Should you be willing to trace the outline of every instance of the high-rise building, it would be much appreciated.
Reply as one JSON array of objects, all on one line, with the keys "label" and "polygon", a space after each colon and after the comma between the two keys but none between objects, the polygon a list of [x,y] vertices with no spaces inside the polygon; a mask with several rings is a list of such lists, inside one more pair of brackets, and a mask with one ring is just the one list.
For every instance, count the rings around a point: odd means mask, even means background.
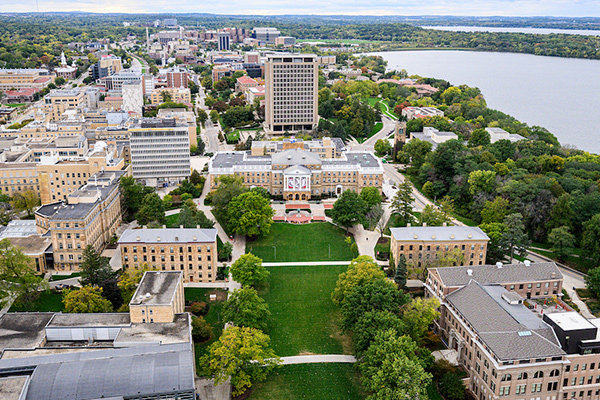
[{"label": "high-rise building", "polygon": [[180,88],[188,88],[189,75],[188,71],[182,68],[175,67],[167,70],[166,69],[167,87]]},{"label": "high-rise building", "polygon": [[229,51],[230,49],[230,33],[228,32],[219,32],[218,37],[218,50],[221,51]]},{"label": "high-rise building", "polygon": [[122,84],[123,106],[123,110],[129,112],[133,112],[142,115],[143,111],[143,107],[144,101],[143,97],[144,95],[144,85],[141,79],[140,80],[127,82]]},{"label": "high-rise building", "polygon": [[252,37],[258,40],[259,42],[263,42],[269,44],[275,44],[276,38],[280,36],[280,31],[275,28],[265,27],[259,27],[253,29]]},{"label": "high-rise building", "polygon": [[190,144],[188,126],[183,124],[178,124],[175,119],[144,118],[137,121],[135,125],[129,128],[131,151],[131,160],[133,177],[145,181],[148,186],[156,186],[164,182],[178,182],[190,176],[191,171],[190,160]]},{"label": "high-rise building", "polygon": [[121,58],[113,55],[106,55],[101,57],[99,61],[91,67],[92,78],[94,81],[111,75],[122,70]]},{"label": "high-rise building", "polygon": [[269,54],[265,64],[265,108],[265,130],[272,134],[279,134],[314,130],[318,122],[318,65],[316,56],[309,54]]}]

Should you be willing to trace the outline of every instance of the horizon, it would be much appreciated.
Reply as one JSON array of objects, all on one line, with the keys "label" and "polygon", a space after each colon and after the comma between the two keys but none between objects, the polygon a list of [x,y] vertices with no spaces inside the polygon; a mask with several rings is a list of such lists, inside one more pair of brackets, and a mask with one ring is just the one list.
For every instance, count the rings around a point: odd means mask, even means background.
[{"label": "horizon", "polygon": [[304,1],[302,7],[298,7],[296,2],[289,0],[265,0],[259,4],[236,0],[230,0],[225,3],[200,4],[186,0],[104,0],[100,2],[94,2],[90,0],[25,0],[18,3],[0,5],[0,13],[38,14],[53,13],[132,14],[208,14],[230,16],[261,16],[266,17],[289,16],[334,16],[357,17],[361,16],[380,17],[463,17],[484,18],[505,17],[516,18],[520,17],[531,18],[600,18],[600,2],[593,0],[578,0],[574,1],[562,0],[435,0],[426,4],[412,0],[384,0],[375,4],[366,5],[360,0],[333,0],[325,4],[312,0]]}]

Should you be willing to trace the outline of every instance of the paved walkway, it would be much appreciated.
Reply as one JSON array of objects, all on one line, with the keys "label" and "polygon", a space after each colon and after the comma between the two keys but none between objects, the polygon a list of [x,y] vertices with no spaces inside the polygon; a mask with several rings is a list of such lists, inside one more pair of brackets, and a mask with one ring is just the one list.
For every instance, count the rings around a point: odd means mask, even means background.
[{"label": "paved walkway", "polygon": [[289,262],[263,262],[263,266],[267,267],[282,266],[309,266],[307,265],[316,266],[325,266],[329,265],[333,266],[338,265],[350,265],[350,260],[347,261],[321,261]]},{"label": "paved walkway", "polygon": [[596,318],[590,311],[587,306],[578,296],[575,290],[571,289],[572,288],[568,288],[566,289],[573,302],[579,307],[580,314],[584,317],[588,319]]},{"label": "paved walkway", "polygon": [[297,356],[281,357],[282,365],[304,364],[315,363],[352,363],[356,362],[356,358],[351,355],[339,355],[309,355]]}]

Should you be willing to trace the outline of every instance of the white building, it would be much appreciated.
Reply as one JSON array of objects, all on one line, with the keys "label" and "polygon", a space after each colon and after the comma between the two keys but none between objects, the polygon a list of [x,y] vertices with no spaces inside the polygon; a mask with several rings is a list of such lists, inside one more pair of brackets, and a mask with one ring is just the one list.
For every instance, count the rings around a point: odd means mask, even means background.
[{"label": "white building", "polygon": [[137,113],[141,116],[143,113],[143,96],[144,88],[142,80],[126,82],[122,85],[123,106],[122,107],[124,111]]},{"label": "white building", "polygon": [[444,116],[444,112],[434,107],[405,107],[402,111],[402,115],[406,117],[409,120],[417,118],[421,118],[437,116]]},{"label": "white building", "polygon": [[434,151],[438,145],[449,140],[458,139],[458,137],[455,133],[451,132],[443,132],[436,129],[432,127],[424,127],[422,132],[414,132],[410,133],[410,138],[409,140],[414,138],[432,143],[433,147],[432,148]]},{"label": "white building", "polygon": [[218,35],[218,50],[221,51],[229,51],[230,49],[230,36],[229,32],[219,32]]},{"label": "white building", "polygon": [[268,133],[281,135],[286,132],[290,133],[295,132],[310,131],[314,129],[318,122],[318,64],[316,55],[308,54],[268,54],[265,66],[265,129]]},{"label": "white building", "polygon": [[515,142],[526,139],[522,136],[517,134],[511,134],[500,128],[496,127],[493,127],[484,129],[489,133],[490,137],[490,143],[494,143],[500,140],[508,140],[512,142]]},{"label": "white building", "polygon": [[133,177],[140,180],[144,180],[147,186],[157,186],[165,182],[178,182],[190,176],[191,171],[190,160],[190,143],[187,125],[177,124],[175,119],[144,118],[137,121],[129,130],[131,150],[131,160]]}]

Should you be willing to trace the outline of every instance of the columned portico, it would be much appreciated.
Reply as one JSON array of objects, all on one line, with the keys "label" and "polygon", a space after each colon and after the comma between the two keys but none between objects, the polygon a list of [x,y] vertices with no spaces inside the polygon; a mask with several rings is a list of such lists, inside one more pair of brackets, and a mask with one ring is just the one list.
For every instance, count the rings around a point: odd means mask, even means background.
[{"label": "columned portico", "polygon": [[301,165],[295,165],[287,168],[283,171],[284,183],[284,199],[289,200],[309,200],[311,192],[311,170]]}]

